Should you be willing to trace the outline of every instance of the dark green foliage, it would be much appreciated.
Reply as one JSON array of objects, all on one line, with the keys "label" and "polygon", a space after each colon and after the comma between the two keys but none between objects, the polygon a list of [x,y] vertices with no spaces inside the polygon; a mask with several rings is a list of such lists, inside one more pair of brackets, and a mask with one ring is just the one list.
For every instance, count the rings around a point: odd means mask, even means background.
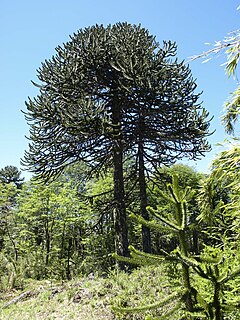
[{"label": "dark green foliage", "polygon": [[21,171],[19,171],[17,167],[9,165],[5,167],[0,170],[0,182],[4,184],[13,183],[17,186],[18,190],[19,189],[22,187],[24,179],[20,177],[21,173]]},{"label": "dark green foliage", "polygon": [[[208,133],[209,123],[206,110],[197,103],[199,95],[194,93],[197,84],[192,80],[190,69],[183,63],[171,59],[176,56],[176,43],[164,42],[162,49],[154,38],[143,28],[124,23],[106,27],[98,25],[81,30],[72,36],[70,41],[56,49],[57,55],[50,60],[43,63],[38,73],[40,93],[38,97],[27,102],[26,118],[31,126],[30,135],[32,143],[25,157],[26,163],[35,173],[44,174],[53,174],[69,163],[67,161],[91,160],[91,165],[106,166],[112,160],[111,141],[118,140],[118,135],[122,135],[124,150],[135,150],[135,154],[139,152],[139,139],[146,145],[144,149],[147,158],[155,163],[160,161],[151,152],[158,153],[162,163],[169,163],[170,159],[175,162],[176,155],[196,157],[209,150],[205,137]],[[119,122],[114,123],[117,111],[119,112]],[[176,152],[175,156],[172,150]]]},{"label": "dark green foliage", "polygon": [[[196,159],[210,149],[206,140],[209,126],[208,113],[198,102],[199,94],[195,94],[196,84],[192,78],[190,70],[183,62],[178,62],[176,58],[176,43],[164,42],[162,48],[144,27],[124,23],[119,23],[112,26],[98,25],[81,30],[72,36],[70,41],[56,49],[57,54],[50,60],[44,62],[38,72],[40,94],[27,102],[26,118],[30,126],[30,137],[31,143],[23,162],[28,168],[41,177],[48,178],[56,175],[71,163],[82,161],[87,162],[92,171],[98,172],[103,168],[113,166],[114,188],[114,202],[116,213],[115,229],[120,252],[127,257],[128,236],[123,171],[124,160],[133,157],[138,184],[142,216],[148,220],[146,185],[146,172],[160,164],[169,164],[184,156]],[[149,230],[143,227],[143,246],[145,251],[151,251]]]}]

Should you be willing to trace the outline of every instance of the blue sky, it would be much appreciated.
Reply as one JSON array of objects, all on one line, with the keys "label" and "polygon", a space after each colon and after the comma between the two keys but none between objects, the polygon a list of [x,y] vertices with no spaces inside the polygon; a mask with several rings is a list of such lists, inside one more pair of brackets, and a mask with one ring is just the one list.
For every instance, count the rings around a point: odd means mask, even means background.
[{"label": "blue sky", "polygon": [[[29,96],[33,98],[37,93],[37,89],[31,84],[31,80],[36,81],[36,71],[44,60],[54,55],[56,47],[69,40],[69,36],[79,29],[93,25],[97,23],[106,25],[118,22],[140,23],[154,35],[160,43],[164,40],[176,41],[178,45],[178,59],[187,61],[190,56],[200,53],[210,48],[204,43],[223,39],[226,34],[239,28],[240,10],[236,11],[240,1],[228,0],[203,0],[199,1],[185,0],[123,0],[119,1],[109,0],[43,0],[39,1],[25,0],[0,0],[0,31],[1,39],[0,64],[0,168],[10,164],[20,168],[20,160],[29,142],[25,137],[28,133],[28,126],[21,111],[25,109],[25,102]],[[198,92],[203,91],[201,98],[203,105],[214,118],[210,128],[217,131],[208,139],[213,146],[213,151],[200,161],[191,165],[195,166],[197,170],[206,172],[209,163],[219,149],[214,144],[222,141],[226,136],[219,119],[222,114],[223,105],[230,93],[234,90],[236,84],[233,79],[228,79],[221,64],[224,60],[224,56],[203,64],[200,59],[189,63],[193,76],[198,84]],[[24,177],[28,178],[30,174],[23,172]]]}]

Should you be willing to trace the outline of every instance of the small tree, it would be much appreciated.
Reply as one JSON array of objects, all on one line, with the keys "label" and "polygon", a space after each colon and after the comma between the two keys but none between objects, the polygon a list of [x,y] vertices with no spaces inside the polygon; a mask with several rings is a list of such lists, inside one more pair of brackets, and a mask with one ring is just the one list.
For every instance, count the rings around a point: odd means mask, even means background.
[{"label": "small tree", "polygon": [[[200,193],[202,179],[206,176],[205,175],[194,170],[194,168],[184,164],[176,164],[170,167],[164,166],[158,169],[155,173],[155,177],[150,180],[149,187],[152,191],[149,195],[149,205],[155,208],[158,207],[160,211],[168,212],[171,216],[173,208],[169,201],[165,200],[158,196],[158,190],[163,191],[167,191],[167,184],[171,182],[173,175],[177,175],[179,182],[179,187],[180,191],[184,191],[186,187],[191,187],[192,191],[196,194]],[[200,212],[196,197],[192,197],[188,202],[189,218],[192,223],[191,227],[188,231],[188,235],[190,238],[190,243],[191,251],[198,255],[199,252],[199,238],[201,235],[201,230],[198,230],[198,225],[196,222],[196,218]],[[156,232],[153,233],[154,239],[154,252],[156,253],[163,248],[167,249],[174,248],[176,243],[176,237],[172,237],[167,228],[166,229],[161,232],[162,233]]]},{"label": "small tree", "polygon": [[[80,272],[80,265],[84,261],[86,254],[83,243],[88,237],[86,230],[92,219],[91,211],[87,206],[86,201],[81,201],[77,195],[77,190],[71,186],[71,182],[64,183],[56,181],[47,185],[43,185],[37,184],[33,179],[24,185],[17,200],[14,213],[12,216],[13,223],[10,232],[14,236],[15,242],[7,240],[6,252],[11,256],[11,252],[16,249],[17,254],[26,267],[26,276],[39,279],[49,277],[68,279]],[[16,260],[16,264],[20,263]]]},{"label": "small tree", "polygon": [[17,167],[10,165],[5,167],[0,170],[0,182],[4,183],[4,184],[13,182],[17,187],[19,189],[22,187],[24,179],[20,177],[21,173],[21,171],[19,171]]},{"label": "small tree", "polygon": [[[234,287],[235,283],[235,289],[239,289],[238,281],[240,273],[238,249],[232,249],[227,238],[222,239],[223,245],[217,247],[205,246],[197,257],[190,252],[190,242],[188,230],[191,228],[192,223],[189,218],[188,204],[193,196],[191,188],[187,187],[183,190],[180,190],[177,177],[175,176],[172,183],[168,184],[167,192],[158,191],[159,196],[173,205],[172,215],[166,215],[158,209],[148,208],[155,218],[148,222],[139,215],[132,214],[131,217],[139,223],[143,224],[154,230],[162,231],[163,225],[173,234],[177,236],[178,240],[177,246],[174,250],[170,251],[161,250],[160,255],[156,255],[144,253],[131,246],[131,257],[129,259],[114,255],[117,259],[128,261],[131,263],[141,265],[150,264],[157,265],[166,261],[174,261],[180,263],[181,267],[181,271],[180,288],[176,288],[174,293],[162,301],[156,302],[156,304],[148,306],[140,306],[135,309],[130,307],[128,308],[115,307],[114,309],[119,312],[137,312],[163,306],[174,300],[173,309],[157,318],[147,316],[145,320],[164,319],[175,319],[177,311],[182,310],[181,319],[196,319],[223,320],[225,316],[238,308],[238,301],[229,289]],[[236,279],[238,280],[233,284],[232,281]]]}]

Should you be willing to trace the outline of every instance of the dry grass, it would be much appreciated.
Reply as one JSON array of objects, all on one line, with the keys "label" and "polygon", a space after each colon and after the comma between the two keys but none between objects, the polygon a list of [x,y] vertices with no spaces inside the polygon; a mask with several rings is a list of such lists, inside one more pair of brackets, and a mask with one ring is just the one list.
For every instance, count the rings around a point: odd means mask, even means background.
[{"label": "dry grass", "polygon": [[110,302],[111,292],[102,296],[99,296],[99,286],[98,281],[91,280],[88,284],[90,284],[90,288],[86,287],[87,281],[79,281],[62,284],[54,285],[48,282],[35,283],[31,285],[30,293],[25,297],[7,306],[10,303],[20,296],[23,292],[15,290],[7,293],[2,293],[1,295],[0,308],[1,306],[0,319],[3,320],[9,319],[16,320],[28,320],[59,319],[71,320],[78,319],[91,320],[96,319],[107,319],[111,320],[115,318],[110,308]]}]

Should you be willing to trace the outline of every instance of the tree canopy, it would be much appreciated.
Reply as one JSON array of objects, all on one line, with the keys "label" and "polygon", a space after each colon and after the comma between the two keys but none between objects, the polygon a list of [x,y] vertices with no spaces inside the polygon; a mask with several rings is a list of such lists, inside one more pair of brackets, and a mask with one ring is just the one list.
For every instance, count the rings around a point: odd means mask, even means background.
[{"label": "tree canopy", "polygon": [[[93,164],[100,166],[108,164],[111,160],[112,140],[119,136],[120,130],[124,151],[135,150],[140,139],[144,139],[145,147],[145,156],[153,162],[159,160],[168,164],[176,159],[176,155],[197,157],[210,149],[205,139],[208,133],[209,122],[207,119],[208,113],[198,102],[199,94],[194,93],[196,85],[192,78],[189,67],[182,62],[178,63],[175,58],[177,48],[175,43],[164,42],[162,48],[144,27],[124,23],[112,25],[106,26],[98,25],[81,30],[74,34],[69,42],[56,48],[57,54],[44,62],[38,72],[40,94],[27,102],[26,118],[30,125],[30,138],[32,142],[28,151],[25,156],[25,162],[36,174],[52,174],[57,172],[71,161],[88,160]],[[119,120],[113,109],[113,105],[120,110]]]}]

